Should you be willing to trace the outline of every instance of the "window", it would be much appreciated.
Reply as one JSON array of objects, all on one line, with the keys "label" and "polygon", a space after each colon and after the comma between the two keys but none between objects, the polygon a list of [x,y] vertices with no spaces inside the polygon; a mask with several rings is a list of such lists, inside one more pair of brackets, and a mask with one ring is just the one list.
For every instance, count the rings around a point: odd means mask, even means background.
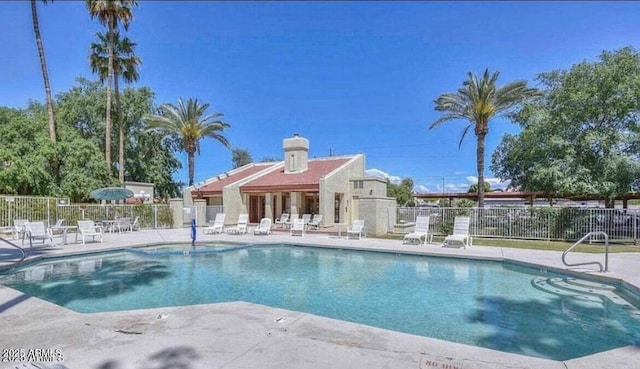
[{"label": "window", "polygon": [[353,188],[356,189],[363,189],[364,187],[364,181],[361,180],[357,180],[353,182],[354,184]]}]

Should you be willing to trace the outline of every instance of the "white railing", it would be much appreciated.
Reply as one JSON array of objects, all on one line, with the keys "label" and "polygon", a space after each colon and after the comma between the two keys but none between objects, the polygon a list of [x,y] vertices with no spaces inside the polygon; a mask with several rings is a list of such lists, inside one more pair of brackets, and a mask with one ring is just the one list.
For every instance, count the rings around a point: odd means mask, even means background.
[{"label": "white railing", "polygon": [[69,199],[17,196],[4,196],[0,197],[0,227],[13,227],[15,219],[25,219],[31,221],[42,221],[51,226],[59,219],[65,219],[65,225],[76,225],[78,220],[88,219],[98,221],[104,219],[113,219],[117,217],[128,217],[132,219],[138,217],[139,228],[170,228],[173,223],[173,214],[169,206],[165,204],[138,204],[134,205],[124,204],[70,204]]},{"label": "white railing", "polygon": [[640,210],[634,209],[572,208],[535,207],[528,208],[465,208],[399,207],[397,211],[397,223],[415,222],[416,215],[430,215],[430,229],[436,234],[445,235],[450,233],[456,215],[465,215],[471,217],[471,232],[474,237],[494,237],[498,238],[560,240],[574,241],[579,239],[589,232],[599,231],[608,233],[610,240],[628,240],[637,241],[640,237]]}]

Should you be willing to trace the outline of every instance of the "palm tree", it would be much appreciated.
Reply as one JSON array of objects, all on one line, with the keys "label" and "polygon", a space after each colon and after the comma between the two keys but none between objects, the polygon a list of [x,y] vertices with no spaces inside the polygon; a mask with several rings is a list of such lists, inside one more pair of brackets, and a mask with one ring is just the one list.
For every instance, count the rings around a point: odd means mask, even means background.
[{"label": "palm tree", "polygon": [[[459,148],[469,129],[473,126],[477,139],[477,165],[478,183],[484,183],[485,138],[489,130],[489,121],[496,116],[506,113],[510,109],[531,99],[542,95],[538,89],[527,88],[526,81],[518,81],[510,83],[499,88],[496,87],[496,81],[500,73],[498,70],[491,75],[487,67],[480,81],[474,73],[469,72],[467,80],[463,82],[463,86],[454,93],[446,93],[439,96],[435,102],[435,110],[444,112],[444,115],[430,125],[430,130],[448,121],[461,119],[470,121],[463,131],[459,144]],[[483,208],[485,190],[484,186],[478,186],[478,206]]]},{"label": "palm tree", "polygon": [[[132,42],[128,37],[120,38],[120,34],[117,31],[114,35],[113,53],[114,91],[116,106],[116,110],[118,114],[119,140],[119,181],[124,184],[124,115],[120,103],[119,82],[121,76],[125,83],[131,83],[139,80],[139,74],[137,69],[142,63],[140,58],[136,56],[134,50],[136,43]],[[91,43],[90,65],[93,73],[97,73],[103,84],[108,77],[108,38],[102,33],[97,33],[98,42]]]},{"label": "palm tree", "polygon": [[107,93],[105,126],[105,155],[107,166],[109,169],[109,176],[111,176],[111,89],[114,73],[113,49],[114,41],[114,34],[121,22],[126,31],[133,17],[132,7],[137,5],[137,1],[133,0],[86,0],[86,4],[92,19],[97,17],[101,24],[107,27],[108,41],[108,62]]},{"label": "palm tree", "polygon": [[177,137],[180,143],[180,148],[186,152],[188,156],[188,164],[189,186],[193,186],[194,170],[194,161],[195,153],[200,153],[200,141],[207,137],[213,138],[228,148],[231,147],[229,142],[220,132],[231,126],[219,119],[223,117],[223,113],[215,113],[205,116],[205,113],[210,104],[200,104],[197,99],[193,99],[189,98],[185,104],[180,98],[177,107],[171,104],[164,104],[160,106],[161,115],[148,115],[143,118],[148,122],[148,129],[158,131],[166,136]]},{"label": "palm tree", "polygon": [[[36,0],[31,0],[31,7],[32,19],[36,41],[44,83],[48,118],[48,123],[51,143],[55,144],[57,140],[56,135],[56,129],[54,117],[53,106],[51,95],[51,90],[46,61],[42,40],[39,27],[39,23],[36,4]],[[48,0],[41,0],[46,4]]]}]

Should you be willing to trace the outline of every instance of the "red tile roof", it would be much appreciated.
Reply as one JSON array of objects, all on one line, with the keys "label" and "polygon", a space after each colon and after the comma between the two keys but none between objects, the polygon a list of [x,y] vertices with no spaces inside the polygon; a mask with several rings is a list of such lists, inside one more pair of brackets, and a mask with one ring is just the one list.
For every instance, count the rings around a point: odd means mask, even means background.
[{"label": "red tile roof", "polygon": [[342,157],[333,159],[312,159],[308,161],[308,169],[300,173],[284,173],[284,168],[268,173],[245,184],[239,187],[241,192],[269,192],[292,191],[318,191],[320,179],[324,176],[330,173],[353,158],[351,157]]},{"label": "red tile roof", "polygon": [[274,163],[257,163],[250,166],[242,167],[237,171],[229,174],[225,177],[226,174],[220,175],[220,179],[211,182],[205,185],[198,190],[193,190],[192,193],[195,197],[199,194],[203,196],[222,195],[223,188],[228,185],[239,181],[275,165],[279,164],[279,162]]}]

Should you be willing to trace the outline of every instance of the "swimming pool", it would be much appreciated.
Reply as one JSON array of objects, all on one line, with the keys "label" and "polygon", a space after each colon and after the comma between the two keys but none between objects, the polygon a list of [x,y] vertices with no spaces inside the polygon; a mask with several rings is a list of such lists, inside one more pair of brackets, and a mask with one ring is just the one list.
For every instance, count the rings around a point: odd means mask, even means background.
[{"label": "swimming pool", "polygon": [[274,246],[232,247],[214,253],[188,254],[172,251],[191,250],[191,247],[167,247],[173,253],[115,252],[40,262],[0,277],[2,284],[73,310],[86,313],[233,301],[243,301],[310,313],[382,328],[514,353],[557,360],[565,360],[640,342],[640,312],[628,302],[632,297],[611,287],[506,263],[278,245]]}]

